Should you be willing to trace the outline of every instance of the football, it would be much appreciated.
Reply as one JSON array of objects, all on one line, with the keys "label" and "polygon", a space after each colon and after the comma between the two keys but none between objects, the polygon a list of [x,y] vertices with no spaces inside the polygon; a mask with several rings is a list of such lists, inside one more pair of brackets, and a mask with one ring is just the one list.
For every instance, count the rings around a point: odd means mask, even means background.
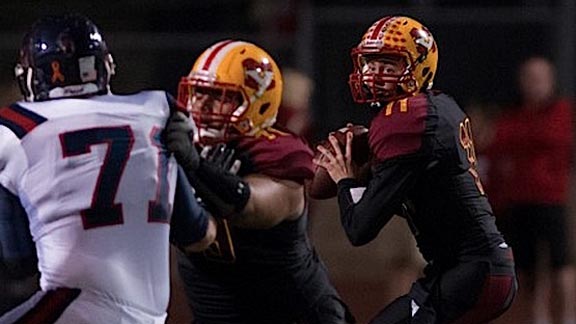
[{"label": "football", "polygon": [[[331,133],[335,136],[339,143],[342,151],[344,154],[346,142],[346,133],[350,131],[353,133],[352,146],[352,160],[358,168],[358,179],[366,182],[370,172],[370,166],[369,162],[371,158],[370,150],[368,140],[368,128],[361,125],[349,125]],[[319,166],[315,166],[314,177],[308,185],[308,192],[311,198],[321,200],[335,197],[337,193],[337,188],[336,184],[325,169]],[[326,139],[316,145],[321,145],[330,151],[334,152],[331,143]],[[316,149],[316,158],[322,154]]]}]

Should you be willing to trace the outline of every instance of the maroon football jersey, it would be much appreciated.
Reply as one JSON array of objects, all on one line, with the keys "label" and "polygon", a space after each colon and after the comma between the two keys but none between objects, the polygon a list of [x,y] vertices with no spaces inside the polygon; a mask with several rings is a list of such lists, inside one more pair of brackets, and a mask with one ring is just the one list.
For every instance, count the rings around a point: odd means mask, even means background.
[{"label": "maroon football jersey", "polygon": [[[297,220],[286,220],[270,228],[264,229],[251,229],[229,226],[228,244],[234,248],[235,256],[232,263],[230,259],[220,262],[213,258],[207,258],[202,254],[194,254],[188,259],[180,259],[180,270],[185,279],[185,288],[194,310],[197,319],[212,319],[216,313],[223,322],[235,323],[247,316],[251,322],[266,323],[272,322],[277,323],[293,322],[293,318],[300,316],[305,305],[315,305],[319,299],[329,295],[337,301],[339,296],[330,282],[326,268],[318,257],[307,235],[308,208]],[[263,136],[242,138],[235,146],[236,156],[243,162],[238,175],[261,174],[278,179],[289,180],[303,184],[305,180],[313,177],[312,151],[304,140],[290,133],[272,129]],[[270,200],[270,204],[274,204],[285,197],[279,196]],[[214,299],[220,301],[215,309]],[[275,320],[261,320],[271,318]]]},{"label": "maroon football jersey", "polygon": [[281,131],[276,129],[272,129],[268,132],[268,136],[261,136],[256,138],[250,137],[243,138],[235,148],[238,152],[249,160],[249,167],[241,169],[241,174],[258,173],[263,174],[277,179],[290,180],[303,184],[306,179],[312,179],[314,167],[312,162],[313,152],[303,139],[291,133]]},{"label": "maroon football jersey", "polygon": [[503,239],[495,225],[491,207],[486,197],[479,174],[470,120],[451,97],[439,92],[428,92],[393,102],[384,107],[371,122],[369,134],[369,143],[376,160],[372,167],[374,176],[359,201],[351,200],[348,188],[359,185],[343,179],[339,184],[339,200],[344,227],[351,241],[357,245],[365,244],[375,238],[383,227],[394,214],[401,214],[406,217],[414,235],[424,259],[450,263],[456,257],[468,254],[484,253],[502,243]]}]

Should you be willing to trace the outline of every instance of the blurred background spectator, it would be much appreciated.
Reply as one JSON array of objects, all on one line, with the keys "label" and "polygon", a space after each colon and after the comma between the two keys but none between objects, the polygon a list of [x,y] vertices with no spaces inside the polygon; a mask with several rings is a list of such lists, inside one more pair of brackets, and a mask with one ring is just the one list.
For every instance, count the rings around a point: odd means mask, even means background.
[{"label": "blurred background spectator", "polygon": [[[436,87],[452,94],[459,103],[476,103],[470,105],[472,121],[477,143],[482,142],[480,128],[491,129],[492,106],[510,102],[515,96],[514,85],[517,62],[531,53],[544,53],[557,66],[558,92],[573,98],[576,90],[576,0],[389,0],[222,0],[200,1],[170,0],[113,0],[85,1],[63,0],[33,0],[29,1],[0,1],[0,80],[14,87],[13,70],[22,35],[32,21],[45,14],[75,11],[89,14],[107,36],[120,72],[112,82],[112,87],[122,94],[145,88],[160,88],[175,93],[179,77],[187,73],[194,60],[204,48],[218,40],[229,38],[243,39],[266,47],[280,66],[289,67],[309,78],[312,85],[300,99],[305,98],[310,90],[308,117],[309,132],[305,136],[312,140],[324,138],[329,131],[343,126],[348,122],[366,124],[364,109],[351,109],[352,99],[346,82],[352,67],[349,51],[356,44],[366,25],[386,14],[401,14],[411,16],[426,23],[436,37],[442,54]],[[352,248],[342,232],[334,200],[314,202],[310,229],[312,238],[346,300],[361,324],[384,304],[409,288],[410,279],[400,280],[400,276],[412,277],[419,274],[406,270],[419,262],[419,255],[401,251],[398,247],[411,245],[397,241],[411,239],[400,221],[397,227],[388,226],[375,241],[362,248]],[[173,298],[169,323],[184,323],[189,317],[186,307],[179,307],[179,298]],[[0,280],[0,301],[8,300],[6,294],[12,290]],[[574,235],[572,219],[573,208],[568,208],[568,230]],[[2,92],[2,105],[14,100]],[[574,190],[570,186],[570,207],[573,203]],[[176,279],[174,293],[178,297],[178,283]],[[480,161],[481,168],[490,166]],[[483,108],[474,112],[475,105]],[[508,323],[522,323],[511,319]]]},{"label": "blurred background spectator", "polygon": [[488,165],[488,174],[486,190],[495,210],[499,223],[499,227],[514,250],[516,264],[519,277],[519,294],[507,316],[515,323],[556,323],[561,324],[576,323],[575,271],[570,252],[572,245],[568,218],[571,168],[573,163],[573,108],[571,100],[558,96],[555,72],[552,62],[542,57],[530,57],[519,65],[517,77],[518,85],[518,102],[507,110],[495,121],[490,137],[485,130],[483,140],[492,137],[484,151]]},{"label": "blurred background spectator", "polygon": [[304,137],[309,141],[313,140],[313,126],[314,122],[312,112],[311,101],[314,88],[313,80],[301,71],[291,68],[282,68],[284,83],[284,89],[282,95],[282,101],[277,118],[277,122],[297,134]]}]

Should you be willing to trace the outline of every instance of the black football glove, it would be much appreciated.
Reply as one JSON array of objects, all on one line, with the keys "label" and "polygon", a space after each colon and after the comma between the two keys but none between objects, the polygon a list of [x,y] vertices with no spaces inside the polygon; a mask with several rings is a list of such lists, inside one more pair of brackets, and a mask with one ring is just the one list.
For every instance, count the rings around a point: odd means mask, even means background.
[{"label": "black football glove", "polygon": [[201,158],[198,169],[190,175],[187,171],[188,178],[195,190],[197,194],[207,206],[214,216],[227,219],[233,218],[241,212],[249,201],[250,195],[250,187],[242,178],[236,175],[240,166],[240,161],[235,158],[235,150],[226,146],[225,144],[219,144],[212,148],[204,149],[201,154]]},{"label": "black football glove", "polygon": [[193,121],[181,112],[177,111],[172,113],[168,120],[164,133],[164,138],[167,149],[174,154],[177,161],[187,173],[196,170],[199,166],[200,157],[193,143],[194,129]]},{"label": "black football glove", "polygon": [[201,153],[201,159],[230,173],[235,174],[239,171],[241,164],[240,160],[235,158],[235,149],[229,147],[223,143],[218,143],[214,148],[208,147],[204,148]]}]

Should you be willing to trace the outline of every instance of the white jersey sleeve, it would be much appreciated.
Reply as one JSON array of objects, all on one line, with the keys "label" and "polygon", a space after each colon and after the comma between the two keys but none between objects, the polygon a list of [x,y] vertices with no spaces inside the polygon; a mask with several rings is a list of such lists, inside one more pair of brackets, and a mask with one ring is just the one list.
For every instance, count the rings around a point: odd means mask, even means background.
[{"label": "white jersey sleeve", "polygon": [[8,128],[4,127],[0,127],[0,184],[16,195],[18,192],[18,180],[22,178],[27,168],[27,163],[26,154],[20,143],[20,141],[17,136]]}]

